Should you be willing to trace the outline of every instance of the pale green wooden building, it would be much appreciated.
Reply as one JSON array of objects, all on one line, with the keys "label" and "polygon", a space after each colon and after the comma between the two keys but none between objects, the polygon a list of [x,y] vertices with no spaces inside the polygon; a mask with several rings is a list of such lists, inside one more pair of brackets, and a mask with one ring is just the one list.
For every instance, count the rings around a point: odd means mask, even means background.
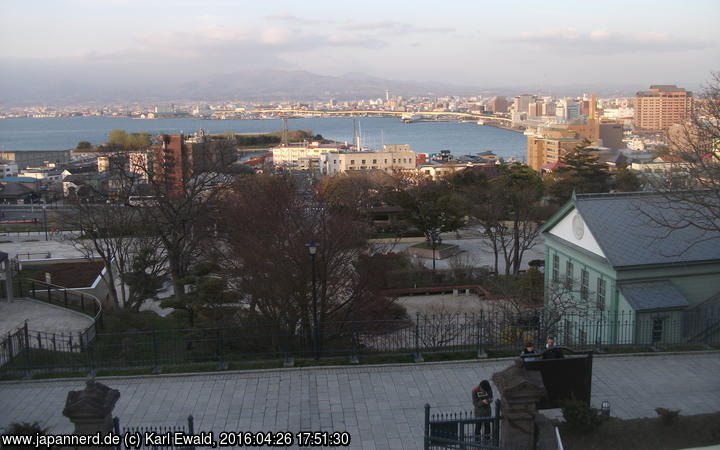
[{"label": "pale green wooden building", "polygon": [[682,219],[686,211],[668,204],[661,196],[651,193],[575,194],[541,229],[545,244],[545,271],[546,303],[561,290],[549,291],[554,286],[564,286],[564,295],[569,296],[582,312],[568,312],[555,330],[559,342],[567,345],[602,344],[698,344],[720,343],[720,233],[703,230],[690,226],[673,230],[660,226],[654,218],[669,220]]}]

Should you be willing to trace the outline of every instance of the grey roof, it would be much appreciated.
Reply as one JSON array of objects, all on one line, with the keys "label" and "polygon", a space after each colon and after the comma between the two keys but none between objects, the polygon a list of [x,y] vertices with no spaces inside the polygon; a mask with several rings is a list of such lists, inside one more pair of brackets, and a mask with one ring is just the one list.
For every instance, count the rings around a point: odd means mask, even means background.
[{"label": "grey roof", "polygon": [[682,203],[668,203],[661,195],[645,193],[618,193],[614,194],[582,194],[576,196],[575,206],[612,267],[699,262],[715,260],[720,260],[720,232],[706,231],[690,226],[673,230],[658,225],[654,220],[659,220],[679,224],[692,221],[690,210],[682,207]]},{"label": "grey roof", "polygon": [[32,193],[33,190],[21,184],[14,182],[10,182],[3,186],[0,190],[0,197],[5,197],[10,198],[26,196]]},{"label": "grey roof", "polygon": [[651,282],[619,283],[618,287],[632,308],[636,311],[643,311],[661,309],[680,308],[687,307],[689,303],[683,294],[669,281],[655,281]]}]

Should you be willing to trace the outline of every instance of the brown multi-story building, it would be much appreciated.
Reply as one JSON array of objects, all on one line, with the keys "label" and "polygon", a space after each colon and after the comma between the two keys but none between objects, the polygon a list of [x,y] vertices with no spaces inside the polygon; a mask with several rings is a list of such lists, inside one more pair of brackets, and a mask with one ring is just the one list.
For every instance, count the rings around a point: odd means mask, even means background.
[{"label": "brown multi-story building", "polygon": [[508,109],[508,103],[506,98],[501,96],[495,96],[491,101],[490,105],[490,109],[495,113],[507,113]]},{"label": "brown multi-story building", "polygon": [[651,85],[649,90],[636,93],[634,119],[636,131],[654,132],[667,131],[671,125],[682,122],[688,118],[692,107],[692,93],[673,85]]},{"label": "brown multi-story building", "polygon": [[574,131],[563,128],[550,128],[542,131],[541,133],[528,135],[528,165],[536,171],[540,171],[545,165],[559,161],[560,157],[566,153],[574,149],[582,142],[583,138]]},{"label": "brown multi-story building", "polygon": [[182,192],[186,182],[195,175],[208,172],[224,172],[237,158],[236,143],[234,139],[228,139],[217,136],[206,136],[201,132],[200,136],[186,137],[181,134],[160,136],[160,145],[153,148],[152,169],[152,177],[156,183],[162,183],[168,194],[176,194]]},{"label": "brown multi-story building", "polygon": [[185,144],[184,136],[181,133],[176,135],[160,135],[160,145],[153,148],[153,170],[152,174],[153,182],[163,187],[165,192],[169,195],[175,195],[183,192],[184,185],[192,176],[193,169],[192,152],[188,145]]},{"label": "brown multi-story building", "polygon": [[599,136],[602,141],[602,145],[611,149],[617,150],[625,147],[625,143],[622,141],[623,137],[623,125],[618,122],[601,122],[599,125]]}]

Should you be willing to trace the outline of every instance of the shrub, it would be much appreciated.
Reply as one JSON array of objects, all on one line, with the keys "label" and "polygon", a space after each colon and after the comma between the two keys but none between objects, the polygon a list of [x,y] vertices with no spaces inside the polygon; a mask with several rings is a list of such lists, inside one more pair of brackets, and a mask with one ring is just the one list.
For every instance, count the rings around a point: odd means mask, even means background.
[{"label": "shrub", "polygon": [[[40,435],[46,435],[48,431],[48,428],[44,428],[37,422],[30,423],[28,422],[14,422],[5,431],[5,435],[31,436]],[[8,445],[2,448],[9,450],[12,449],[14,450],[25,449],[33,449],[35,446],[28,446],[16,445],[12,446]]]},{"label": "shrub", "polygon": [[589,433],[599,426],[602,422],[599,410],[580,400],[573,399],[562,402],[562,410],[563,416],[569,428],[584,433]]},{"label": "shrub", "polygon": [[680,410],[671,410],[659,407],[655,409],[657,414],[661,417],[661,420],[664,425],[669,425],[674,423],[679,414]]}]

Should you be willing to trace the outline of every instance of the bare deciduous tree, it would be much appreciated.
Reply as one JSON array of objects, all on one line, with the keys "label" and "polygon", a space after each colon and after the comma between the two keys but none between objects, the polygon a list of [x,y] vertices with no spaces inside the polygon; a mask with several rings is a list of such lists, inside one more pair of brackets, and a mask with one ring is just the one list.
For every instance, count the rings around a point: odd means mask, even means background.
[{"label": "bare deciduous tree", "polygon": [[225,219],[220,232],[226,244],[220,249],[220,261],[231,273],[230,286],[234,288],[249,313],[260,321],[276,324],[285,323],[290,334],[299,329],[310,330],[312,322],[312,260],[305,244],[312,242],[319,244],[315,259],[318,313],[321,323],[342,320],[357,320],[371,315],[382,314],[392,301],[382,294],[384,276],[383,255],[370,255],[367,239],[368,225],[346,208],[335,208],[318,197],[311,186],[304,186],[291,178],[279,176],[252,176],[237,181],[232,192],[227,199],[223,215]]},{"label": "bare deciduous tree", "polygon": [[[703,93],[695,99],[690,119],[685,123],[673,125],[668,134],[671,150],[671,154],[679,157],[671,171],[664,176],[651,178],[650,185],[659,195],[653,197],[651,208],[639,208],[654,225],[665,228],[668,233],[678,229],[694,228],[705,233],[707,239],[720,239],[720,73],[714,73],[710,82]],[[672,210],[675,214],[657,214],[657,210]]]}]

